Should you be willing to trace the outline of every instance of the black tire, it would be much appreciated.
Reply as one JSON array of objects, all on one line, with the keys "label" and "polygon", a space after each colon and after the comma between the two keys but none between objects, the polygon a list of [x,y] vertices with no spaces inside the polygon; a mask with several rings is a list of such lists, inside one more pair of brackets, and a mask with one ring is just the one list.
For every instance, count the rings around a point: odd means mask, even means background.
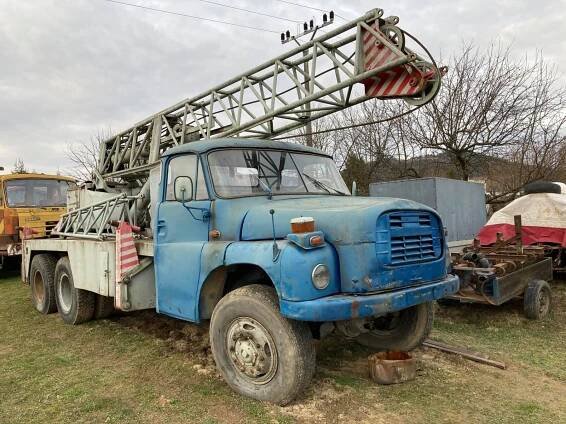
[{"label": "black tire", "polygon": [[114,298],[100,295],[96,294],[95,297],[95,304],[94,308],[93,319],[103,319],[107,318],[112,315],[115,311],[114,304]]},{"label": "black tire", "polygon": [[536,181],[526,185],[523,189],[524,194],[549,193],[561,194],[561,189],[560,185],[551,182],[543,181]]},{"label": "black tire", "polygon": [[38,254],[33,257],[30,265],[29,280],[31,295],[31,301],[36,310],[43,314],[49,314],[57,311],[57,306],[55,296],[55,281],[54,277],[57,260],[55,256],[47,254]]},{"label": "black tire", "polygon": [[536,320],[545,318],[548,314],[550,312],[552,299],[550,286],[545,280],[533,280],[527,287],[524,294],[524,312],[527,318]]},{"label": "black tire", "polygon": [[57,263],[55,270],[55,295],[59,314],[65,323],[75,325],[83,323],[93,318],[95,303],[95,293],[80,289],[75,288],[69,260],[68,257],[62,257]]},{"label": "black tire", "polygon": [[[310,383],[315,370],[316,357],[311,331],[306,323],[287,319],[280,314],[277,294],[273,288],[261,285],[249,285],[232,291],[219,301],[212,314],[210,329],[211,348],[217,366],[225,380],[232,389],[245,396],[282,405],[286,405],[298,396]],[[246,359],[254,361],[246,367]],[[250,376],[254,370],[256,375]]]},{"label": "black tire", "polygon": [[368,333],[363,333],[355,338],[356,342],[370,348],[381,351],[409,351],[414,349],[421,345],[431,332],[434,318],[434,313],[433,302],[428,302],[400,311],[397,313],[375,319],[371,324],[373,328]]}]

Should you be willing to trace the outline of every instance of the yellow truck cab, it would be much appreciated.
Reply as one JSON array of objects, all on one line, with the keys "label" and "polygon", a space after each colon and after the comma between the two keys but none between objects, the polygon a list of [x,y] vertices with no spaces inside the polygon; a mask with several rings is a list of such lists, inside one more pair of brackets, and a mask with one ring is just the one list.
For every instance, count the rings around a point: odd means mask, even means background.
[{"label": "yellow truck cab", "polygon": [[51,175],[32,173],[14,173],[0,176],[0,268],[6,257],[21,255],[21,240],[25,237],[30,238],[43,237],[47,236],[56,224],[62,214],[66,212],[66,200],[67,190],[76,183],[73,178],[56,175]]}]

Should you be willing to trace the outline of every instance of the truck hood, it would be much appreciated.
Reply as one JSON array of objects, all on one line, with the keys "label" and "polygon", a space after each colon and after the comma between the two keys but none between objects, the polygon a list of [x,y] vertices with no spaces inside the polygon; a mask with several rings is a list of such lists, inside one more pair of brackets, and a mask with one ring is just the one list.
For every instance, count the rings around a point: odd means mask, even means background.
[{"label": "truck hood", "polygon": [[273,238],[270,210],[274,210],[275,232],[276,238],[283,238],[291,232],[290,223],[291,218],[310,216],[314,218],[316,229],[324,232],[326,240],[334,244],[343,244],[371,242],[376,242],[376,220],[383,212],[398,210],[426,210],[436,214],[433,210],[426,206],[409,200],[393,198],[375,198],[347,196],[318,196],[308,197],[302,196],[291,198],[278,198],[274,197],[272,201],[256,205],[247,210],[242,222],[240,236],[242,240],[264,240]]}]

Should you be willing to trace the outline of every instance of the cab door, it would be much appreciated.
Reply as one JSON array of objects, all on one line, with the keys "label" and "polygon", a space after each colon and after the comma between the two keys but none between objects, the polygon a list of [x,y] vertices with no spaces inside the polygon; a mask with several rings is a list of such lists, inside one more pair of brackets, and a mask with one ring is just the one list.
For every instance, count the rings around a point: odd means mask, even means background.
[{"label": "cab door", "polygon": [[[156,300],[158,312],[189,321],[196,321],[198,302],[194,295],[199,279],[202,247],[208,242],[210,201],[199,157],[193,153],[170,157],[165,163],[161,191],[161,199],[157,209],[157,218],[155,222],[155,242],[154,263],[156,275]],[[189,178],[192,189],[184,186],[183,199],[175,196],[175,183],[187,185]]]}]

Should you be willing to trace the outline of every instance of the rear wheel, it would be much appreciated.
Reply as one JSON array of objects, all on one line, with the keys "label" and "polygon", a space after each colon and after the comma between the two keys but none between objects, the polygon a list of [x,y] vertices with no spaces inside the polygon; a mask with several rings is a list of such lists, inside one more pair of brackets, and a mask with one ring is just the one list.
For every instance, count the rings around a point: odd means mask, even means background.
[{"label": "rear wheel", "polygon": [[421,345],[431,332],[434,317],[433,302],[427,302],[398,312],[374,319],[368,323],[369,332],[360,334],[355,340],[360,344],[376,350],[385,351],[389,350],[408,351],[412,350]]},{"label": "rear wheel", "polygon": [[232,291],[219,301],[212,314],[210,332],[212,352],[216,363],[225,380],[235,392],[257,399],[284,405],[290,402],[309,385],[315,370],[315,351],[310,330],[306,323],[286,319],[280,314],[278,298],[273,288],[260,285],[249,285]]},{"label": "rear wheel", "polygon": [[527,287],[524,294],[524,312],[528,319],[542,319],[547,316],[551,308],[551,290],[549,284],[543,280],[534,280]]},{"label": "rear wheel", "polygon": [[59,313],[64,322],[74,325],[88,321],[93,318],[95,303],[95,293],[84,290],[75,288],[69,260],[68,257],[63,257],[57,263],[55,271],[55,289],[57,305]]},{"label": "rear wheel", "polygon": [[57,258],[48,254],[39,254],[34,256],[31,262],[29,278],[31,294],[31,301],[34,306],[40,313],[45,314],[56,312],[57,308],[55,296],[54,280],[54,276]]}]

